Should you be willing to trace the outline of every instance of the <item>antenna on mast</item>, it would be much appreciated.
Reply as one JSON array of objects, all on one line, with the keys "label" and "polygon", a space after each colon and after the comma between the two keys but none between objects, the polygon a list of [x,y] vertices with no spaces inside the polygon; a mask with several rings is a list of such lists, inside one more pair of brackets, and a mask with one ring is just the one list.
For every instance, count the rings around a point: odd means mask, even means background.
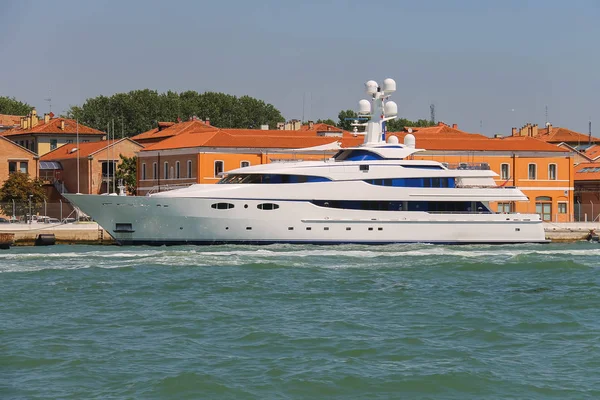
[{"label": "antenna on mast", "polygon": [[52,102],[51,93],[49,90],[49,97],[44,99],[44,101],[50,102],[49,103],[49,113],[53,112],[52,111]]},{"label": "antenna on mast", "polygon": [[436,121],[435,114],[435,106],[432,102],[430,105],[430,122],[433,126],[434,125]]},{"label": "antenna on mast", "polygon": [[79,140],[79,131],[78,118],[76,121],[76,143],[77,149],[76,147],[77,153],[77,194],[80,194],[80,161]]}]

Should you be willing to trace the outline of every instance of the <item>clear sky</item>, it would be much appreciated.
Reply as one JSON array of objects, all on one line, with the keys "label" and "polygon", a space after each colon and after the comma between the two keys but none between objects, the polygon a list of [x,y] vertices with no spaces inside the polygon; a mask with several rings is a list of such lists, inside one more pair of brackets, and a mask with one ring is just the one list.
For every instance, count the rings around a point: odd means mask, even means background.
[{"label": "clear sky", "polygon": [[47,97],[52,97],[52,112],[62,113],[71,105],[82,104],[86,98],[138,89],[217,91],[260,98],[280,109],[286,119],[301,118],[304,106],[304,119],[334,118],[341,109],[356,109],[358,100],[364,97],[363,82],[394,77],[399,89],[393,99],[398,103],[401,116],[411,119],[429,118],[429,103],[435,104],[437,119],[471,132],[510,134],[510,128],[528,122],[544,125],[547,105],[549,122],[586,133],[590,116],[596,136],[600,135],[600,0],[387,0],[371,1],[311,0],[215,1],[193,0],[106,0],[102,1],[60,0],[0,0],[0,95],[12,96],[36,106],[40,113],[48,111]]}]

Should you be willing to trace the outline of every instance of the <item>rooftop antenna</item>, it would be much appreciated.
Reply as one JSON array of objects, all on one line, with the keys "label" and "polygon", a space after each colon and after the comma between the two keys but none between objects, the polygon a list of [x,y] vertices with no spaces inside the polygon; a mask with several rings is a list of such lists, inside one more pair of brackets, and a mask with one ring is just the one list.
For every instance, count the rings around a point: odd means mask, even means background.
[{"label": "rooftop antenna", "polygon": [[548,107],[546,104],[545,109],[545,124],[547,125],[549,121],[548,120]]},{"label": "rooftop antenna", "polygon": [[115,145],[115,131],[114,118],[112,121],[112,133],[113,137],[112,146],[112,157],[111,161],[113,172],[113,193],[116,193],[116,172]]},{"label": "rooftop antenna", "polygon": [[51,103],[52,99],[51,97],[51,93],[49,90],[49,97],[44,99],[44,101],[50,102],[49,103],[49,113],[53,112],[52,111],[52,107],[51,109],[52,104]]},{"label": "rooftop antenna", "polygon": [[434,125],[436,120],[435,115],[435,106],[432,102],[430,105],[430,122],[433,126]]},{"label": "rooftop antenna", "polygon": [[591,117],[590,117],[588,126],[589,138],[589,143],[587,144],[591,145],[592,141],[592,124]]},{"label": "rooftop antenna", "polygon": [[303,91],[303,95],[302,110],[302,119],[301,123],[304,123],[305,119],[305,97],[306,93],[304,92]]}]

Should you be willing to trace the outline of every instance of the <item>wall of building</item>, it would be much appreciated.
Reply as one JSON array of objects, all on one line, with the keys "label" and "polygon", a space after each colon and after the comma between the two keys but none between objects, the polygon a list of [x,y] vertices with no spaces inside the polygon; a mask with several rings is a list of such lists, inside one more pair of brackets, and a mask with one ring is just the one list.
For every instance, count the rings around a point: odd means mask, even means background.
[{"label": "wall of building", "polygon": [[[510,154],[454,154],[450,153],[430,155],[426,153],[415,155],[415,159],[424,159],[457,164],[462,162],[475,164],[482,163],[489,164],[490,169],[500,175],[495,179],[498,185],[518,187],[531,200],[527,202],[516,202],[510,206],[512,211],[523,213],[537,213],[536,208],[542,207],[545,212],[546,216],[550,215],[550,221],[559,222],[572,221],[574,217],[573,212],[574,170],[572,157],[562,155],[530,155],[522,156]],[[509,179],[502,179],[501,174],[502,164],[509,164]],[[529,164],[536,165],[537,174],[535,179],[529,179]],[[549,164],[556,164],[556,179],[549,179]],[[499,211],[498,203],[491,203],[493,211]],[[544,203],[544,205],[539,205],[535,203]],[[566,203],[566,205],[559,205],[559,203]]]},{"label": "wall of building", "polygon": [[21,148],[8,140],[0,139],[0,187],[9,176],[9,162],[13,161],[17,162],[17,170],[20,170],[20,162],[26,162],[28,174],[33,178],[38,177],[39,170],[38,161],[35,156],[35,155]]}]

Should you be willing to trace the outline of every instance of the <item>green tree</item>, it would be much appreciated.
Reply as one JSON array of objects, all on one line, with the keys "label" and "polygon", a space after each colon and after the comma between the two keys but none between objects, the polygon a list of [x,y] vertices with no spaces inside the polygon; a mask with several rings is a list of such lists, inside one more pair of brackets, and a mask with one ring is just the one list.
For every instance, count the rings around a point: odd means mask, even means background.
[{"label": "green tree", "polygon": [[137,156],[127,157],[120,154],[121,162],[117,168],[116,175],[117,181],[122,179],[128,193],[132,195],[136,193],[137,187]]},{"label": "green tree", "polygon": [[353,129],[352,125],[356,119],[358,122],[365,122],[358,120],[358,115],[355,111],[351,110],[341,110],[338,115],[338,122],[337,126],[342,129],[349,131],[352,131]]},{"label": "green tree", "polygon": [[26,115],[34,108],[30,105],[22,102],[15,99],[14,97],[12,98],[0,96],[0,114],[17,115]]},{"label": "green tree", "polygon": [[336,123],[336,122],[331,119],[320,119],[315,122],[317,123],[321,123],[334,126],[338,125]]},{"label": "green tree", "polygon": [[27,173],[16,172],[9,175],[8,179],[4,183],[0,189],[0,207],[5,215],[13,215],[13,199],[15,206],[17,215],[21,216],[29,213],[29,200],[31,195],[31,201],[32,209],[34,210],[41,206],[46,198],[45,191],[41,180],[37,179],[31,179]]},{"label": "green tree", "polygon": [[224,128],[257,128],[261,125],[267,125],[274,130],[277,123],[285,121],[280,112],[272,105],[260,100],[247,96],[238,97],[222,93],[210,92],[200,93],[193,91],[187,91],[179,93],[172,91],[161,93],[150,89],[136,90],[126,93],[118,93],[109,97],[103,96],[87,99],[82,106],[71,106],[65,116],[77,119],[84,124],[102,130],[106,130],[109,123],[114,119],[116,128],[121,128],[126,136],[132,136],[156,127],[158,121],[170,121],[187,120],[194,116],[202,119],[210,118],[211,125]]}]

